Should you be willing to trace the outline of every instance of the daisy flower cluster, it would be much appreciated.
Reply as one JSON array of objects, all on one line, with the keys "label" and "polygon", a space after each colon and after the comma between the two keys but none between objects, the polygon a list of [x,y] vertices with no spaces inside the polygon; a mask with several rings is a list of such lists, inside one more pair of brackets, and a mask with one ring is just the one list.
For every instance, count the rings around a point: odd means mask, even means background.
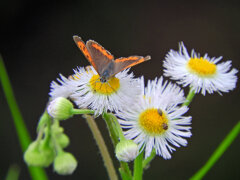
[{"label": "daisy flower cluster", "polygon": [[[61,75],[61,79],[57,80],[62,84],[59,84],[53,81],[51,85],[52,89],[50,93],[53,99],[58,98],[61,93],[64,97],[72,100],[80,108],[88,108],[95,111],[95,115],[99,115],[107,111],[114,112],[119,119],[119,122],[123,129],[130,129],[124,132],[126,138],[133,140],[138,144],[139,150],[144,147],[146,159],[154,148],[157,154],[166,159],[170,159],[171,157],[170,153],[176,149],[170,145],[178,147],[181,145],[186,147],[187,141],[183,138],[192,136],[190,130],[191,116],[184,116],[188,109],[186,106],[180,106],[184,101],[185,99],[183,90],[175,84],[164,82],[163,77],[148,82],[147,86],[145,88],[144,78],[134,79],[132,73],[128,74],[128,70],[122,71],[112,78],[106,83],[99,82],[99,76],[92,66],[86,69],[82,68],[75,70],[75,74],[68,78],[66,78]],[[50,116],[52,113],[50,105],[48,109]]]},{"label": "daisy flower cluster", "polygon": [[[145,154],[145,159],[149,158],[153,153],[165,159],[170,159],[172,152],[176,150],[176,147],[187,146],[187,138],[191,138],[191,125],[192,117],[187,114],[188,108],[184,102],[191,100],[185,98],[183,89],[179,85],[185,87],[189,86],[194,93],[200,93],[204,95],[216,92],[220,94],[224,92],[228,92],[236,87],[237,77],[237,70],[231,67],[231,61],[221,62],[222,57],[214,58],[210,58],[207,54],[201,56],[193,50],[190,56],[186,48],[183,43],[179,43],[179,51],[170,50],[163,62],[165,76],[176,81],[177,84],[164,80],[163,76],[150,80],[145,83],[144,77],[139,78],[135,78],[129,69],[120,72],[109,78],[106,82],[101,81],[101,77],[92,66],[85,67],[80,67],[74,70],[74,74],[68,77],[61,75],[59,79],[51,83],[50,102],[47,108],[48,119],[52,119],[60,134],[64,134],[57,121],[67,119],[76,114],[84,114],[88,113],[92,114],[96,117],[102,115],[110,118],[110,123],[115,130],[110,133],[112,138],[116,135],[115,142],[116,150],[115,148],[116,157],[121,161],[128,162],[133,160],[141,154]],[[55,164],[55,171],[61,174],[71,174],[77,166],[75,159],[70,155],[65,153],[63,157],[63,151],[57,141],[53,140],[48,146],[54,146],[57,151],[62,157],[54,160],[55,155],[50,155]],[[39,125],[44,137],[48,137],[49,133],[52,129],[46,121],[42,121]],[[73,164],[68,165],[60,165],[64,160],[70,158]],[[25,160],[31,165],[30,158],[27,153]],[[76,108],[72,105],[72,101],[78,107]],[[36,144],[29,149],[36,148]],[[47,161],[47,166],[51,163]],[[74,168],[68,168],[73,166]]]}]

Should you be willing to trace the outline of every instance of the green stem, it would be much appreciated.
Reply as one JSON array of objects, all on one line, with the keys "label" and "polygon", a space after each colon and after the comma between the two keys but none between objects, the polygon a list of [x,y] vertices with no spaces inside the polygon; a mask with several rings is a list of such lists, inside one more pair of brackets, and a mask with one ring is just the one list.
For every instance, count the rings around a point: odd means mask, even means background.
[{"label": "green stem", "polygon": [[123,180],[132,180],[132,173],[130,169],[129,168],[128,163],[121,161],[120,162],[120,166],[119,171]]},{"label": "green stem", "polygon": [[[31,139],[26,127],[24,123],[24,121],[21,114],[16,101],[14,95],[10,82],[8,75],[6,71],[4,63],[2,58],[0,54],[0,80],[2,84],[3,90],[4,93],[11,112],[18,137],[22,151],[24,152],[27,148],[30,143],[31,143]],[[29,171],[33,180],[44,180],[48,179],[46,174],[42,168],[34,167],[28,167],[29,169]]]},{"label": "green stem", "polygon": [[53,134],[52,139],[52,141],[54,145],[55,150],[57,155],[59,155],[63,153],[64,153],[64,151],[61,146],[57,143],[55,136]]},{"label": "green stem", "polygon": [[[50,138],[53,143],[55,150],[55,152],[59,155],[65,152],[64,151],[63,149],[59,144],[56,139],[57,139],[56,136],[56,134],[55,133],[51,133],[51,124],[50,119],[47,123],[47,132],[46,136],[49,137],[50,137]],[[56,121],[54,118],[54,123],[59,123],[57,119]]]},{"label": "green stem", "polygon": [[39,144],[42,139],[44,132],[44,127],[40,127],[42,128],[38,131],[38,134],[36,140],[37,144]]},{"label": "green stem", "polygon": [[197,180],[202,179],[211,168],[222,155],[231,144],[240,132],[240,121],[239,121],[225,138],[218,147],[215,151],[211,156],[204,166],[196,173],[189,179],[193,180]]},{"label": "green stem", "polygon": [[[49,142],[51,132],[50,134],[50,128],[51,118],[48,114],[47,111],[44,111],[44,112],[40,118],[39,122],[38,123],[37,130],[38,136],[37,134],[36,142],[39,144],[42,139],[44,132],[45,127],[47,126],[47,136],[45,137],[49,137],[46,139],[48,140],[47,143]],[[46,140],[44,141],[45,143],[46,145]]]},{"label": "green stem", "polygon": [[84,114],[94,114],[94,111],[93,110],[85,109],[72,109],[72,114],[76,114],[74,115],[79,114],[77,115]]},{"label": "green stem", "polygon": [[190,87],[189,92],[185,101],[182,105],[189,106],[189,105],[193,99],[195,95],[195,91],[191,88]]},{"label": "green stem", "polygon": [[49,142],[51,139],[51,118],[48,118],[47,122],[46,120],[47,127],[45,136],[44,141],[43,147],[44,145],[44,147],[48,147],[49,146]]},{"label": "green stem", "polygon": [[51,118],[46,110],[45,110],[41,117],[40,117],[37,127],[37,132],[41,131],[40,130],[40,129],[44,129],[45,125],[46,127],[47,122],[47,120],[48,122],[50,118],[51,120]]},{"label": "green stem", "polygon": [[142,164],[143,168],[144,169],[148,167],[151,161],[155,158],[156,154],[156,153],[155,149],[153,149],[150,155],[150,156],[143,160]]},{"label": "green stem", "polygon": [[142,162],[143,156],[143,150],[137,157],[134,162],[134,176],[133,180],[142,180],[143,170]]},{"label": "green stem", "polygon": [[24,151],[25,151],[30,143],[31,141],[30,136],[25,125],[17,104],[13,93],[9,79],[6,71],[5,70],[4,63],[1,57],[0,62],[0,77],[4,92],[13,118],[17,133],[20,143],[23,152]]},{"label": "green stem", "polygon": [[125,172],[123,168],[119,168],[119,171],[122,178],[122,180],[132,180],[132,177],[130,176],[126,173]]},{"label": "green stem", "polygon": [[110,179],[113,180],[117,180],[118,178],[111,158],[106,145],[102,136],[92,116],[88,115],[84,115],[85,118],[92,132],[94,138],[98,146],[104,162],[104,164],[106,168]]},{"label": "green stem", "polygon": [[[103,115],[103,119],[104,119],[107,125],[110,135],[112,142],[115,148],[119,141],[119,132],[121,132],[120,134],[123,132],[116,128],[121,128],[118,122],[116,117],[113,114],[109,113],[104,113]],[[126,180],[131,179],[132,179],[132,174],[130,169],[129,168],[128,163],[121,161],[120,162],[120,166],[119,171],[121,175],[122,179]],[[118,126],[120,127],[115,127]]]},{"label": "green stem", "polygon": [[20,172],[20,169],[18,165],[14,164],[12,165],[11,165],[9,169],[6,177],[5,180],[18,180]]},{"label": "green stem", "polygon": [[118,132],[115,127],[114,120],[113,120],[111,115],[110,117],[108,113],[104,113],[103,115],[103,119],[104,119],[107,125],[110,135],[110,136],[112,140],[112,142],[115,148],[116,146],[117,145],[119,141],[118,142],[119,135],[118,137]]},{"label": "green stem", "polygon": [[121,140],[125,140],[126,139],[122,131],[122,129],[115,115],[114,115],[110,113],[108,113],[107,116],[112,120],[112,124],[114,124],[115,128],[113,129],[116,129],[118,136],[120,140],[121,142]]}]

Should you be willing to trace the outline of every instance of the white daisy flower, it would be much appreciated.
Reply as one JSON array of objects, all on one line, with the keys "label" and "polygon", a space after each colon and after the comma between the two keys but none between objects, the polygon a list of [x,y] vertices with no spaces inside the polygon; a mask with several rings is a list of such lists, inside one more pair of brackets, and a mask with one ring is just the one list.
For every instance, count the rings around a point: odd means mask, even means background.
[{"label": "white daisy flower", "polygon": [[60,79],[58,78],[57,80],[59,83],[52,81],[50,87],[51,89],[49,95],[50,95],[52,99],[57,99],[55,98],[61,97],[70,98],[71,100],[71,95],[76,91],[77,87],[76,81],[71,76],[68,78],[67,78],[60,74]]},{"label": "white daisy flower", "polygon": [[176,149],[171,145],[178,147],[187,145],[187,141],[183,138],[191,136],[190,128],[191,121],[191,117],[183,115],[188,111],[188,107],[184,106],[177,106],[183,103],[185,99],[183,91],[181,88],[174,84],[163,82],[162,76],[160,79],[156,79],[148,82],[148,86],[144,89],[144,81],[142,77],[141,82],[142,90],[142,94],[139,98],[139,101],[133,106],[128,106],[128,109],[122,112],[118,112],[116,115],[120,118],[119,123],[121,124],[122,128],[127,129],[124,133],[125,137],[132,140],[139,145],[139,149],[145,149],[145,158],[149,157],[154,147],[156,154],[161,156],[165,159],[171,159],[171,152]]},{"label": "white daisy flower", "polygon": [[139,79],[134,79],[132,73],[128,74],[129,69],[124,71],[120,72],[106,82],[101,82],[99,76],[92,66],[91,69],[85,70],[81,68],[75,71],[75,76],[76,76],[75,80],[78,85],[78,88],[72,96],[76,104],[81,108],[89,108],[95,111],[95,115],[99,115],[108,110],[112,112],[112,111],[116,111],[123,110],[125,106],[131,105],[138,97],[140,93],[140,86]]},{"label": "white daisy flower", "polygon": [[238,72],[235,68],[231,69],[231,61],[221,62],[223,63],[218,63],[223,57],[214,58],[216,57],[211,58],[206,54],[202,57],[193,50],[190,57],[186,48],[182,42],[179,45],[179,51],[170,50],[165,59],[163,65],[165,67],[164,71],[164,75],[169,77],[174,80],[178,80],[177,83],[181,84],[185,87],[189,85],[197,93],[201,92],[204,96],[206,93],[206,91],[211,94],[215,91],[221,94],[221,92],[228,92],[236,87],[237,78],[236,73]]}]

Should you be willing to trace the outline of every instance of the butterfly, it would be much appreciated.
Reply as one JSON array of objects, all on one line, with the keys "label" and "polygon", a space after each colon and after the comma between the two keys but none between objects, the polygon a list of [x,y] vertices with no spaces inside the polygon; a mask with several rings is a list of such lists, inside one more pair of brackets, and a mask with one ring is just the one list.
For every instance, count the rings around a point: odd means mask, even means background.
[{"label": "butterfly", "polygon": [[150,55],[145,57],[141,56],[136,56],[122,57],[114,60],[114,56],[108,51],[106,49],[96,42],[92,40],[88,40],[85,45],[82,39],[78,36],[74,35],[73,38],[75,42],[79,49],[80,49],[87,59],[97,72],[99,74],[101,83],[102,82],[106,82],[112,77],[119,72],[138,64],[151,59]]}]

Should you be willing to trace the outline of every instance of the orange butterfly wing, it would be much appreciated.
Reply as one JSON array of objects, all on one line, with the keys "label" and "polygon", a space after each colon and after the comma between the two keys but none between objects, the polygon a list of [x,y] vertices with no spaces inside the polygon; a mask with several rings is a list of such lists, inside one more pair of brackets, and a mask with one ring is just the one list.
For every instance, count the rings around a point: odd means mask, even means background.
[{"label": "orange butterfly wing", "polygon": [[121,71],[123,71],[123,70],[131,67],[143,62],[151,59],[151,57],[149,56],[144,57],[142,56],[130,56],[128,57],[122,57],[115,60],[115,70],[114,68],[115,74],[116,74]]},{"label": "orange butterfly wing", "polygon": [[92,58],[90,53],[85,44],[79,36],[73,36],[73,38],[75,42],[78,47],[82,52],[86,58],[95,69],[97,68],[95,62],[93,60],[93,58]]},{"label": "orange butterfly wing", "polygon": [[86,46],[89,51],[94,62],[96,66],[96,68],[95,68],[99,75],[102,76],[103,72],[105,71],[109,64],[113,62],[114,56],[112,54],[99,44],[96,42],[92,40],[88,40],[86,44]]}]

